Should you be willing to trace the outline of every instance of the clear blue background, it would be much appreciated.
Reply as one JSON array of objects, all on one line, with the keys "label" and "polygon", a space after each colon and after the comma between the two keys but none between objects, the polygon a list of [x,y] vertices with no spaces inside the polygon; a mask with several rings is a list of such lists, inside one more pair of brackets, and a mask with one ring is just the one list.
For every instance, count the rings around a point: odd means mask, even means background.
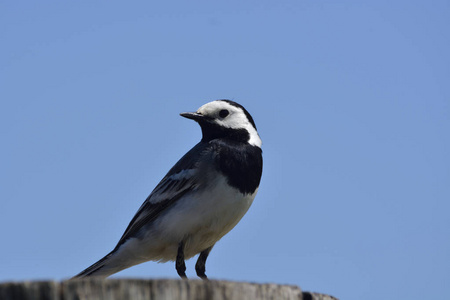
[{"label": "clear blue background", "polygon": [[[210,278],[300,285],[301,289],[332,294],[342,299],[407,299],[441,298],[448,294],[450,279],[450,3],[446,1],[168,1],[158,4],[147,1],[118,2],[68,1],[3,1],[0,5],[0,140],[0,281],[69,278],[112,250],[139,206],[171,166],[201,138],[200,129],[195,123],[180,117],[179,112],[192,111],[210,100],[230,98],[244,105],[253,115],[264,143],[264,172],[259,193],[251,209],[238,226],[216,245],[206,267]],[[177,278],[173,264],[146,263],[126,270],[113,277]],[[195,278],[194,259],[188,262],[188,276]]]}]

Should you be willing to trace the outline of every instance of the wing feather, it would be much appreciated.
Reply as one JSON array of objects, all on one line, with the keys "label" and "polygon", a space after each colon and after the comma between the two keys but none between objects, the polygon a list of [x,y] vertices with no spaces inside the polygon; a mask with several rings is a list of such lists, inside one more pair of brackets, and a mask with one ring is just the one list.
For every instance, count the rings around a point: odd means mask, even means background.
[{"label": "wing feather", "polygon": [[118,243],[116,249],[131,237],[135,236],[142,227],[152,222],[187,193],[194,190],[198,187],[198,164],[205,152],[204,150],[208,147],[207,143],[200,142],[180,159],[155,188],[141,206],[131,221]]}]

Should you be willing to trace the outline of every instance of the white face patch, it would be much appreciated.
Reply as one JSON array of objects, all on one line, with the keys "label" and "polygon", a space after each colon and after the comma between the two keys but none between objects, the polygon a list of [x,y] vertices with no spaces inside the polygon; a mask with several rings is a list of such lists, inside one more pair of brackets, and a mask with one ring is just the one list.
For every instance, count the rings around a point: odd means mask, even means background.
[{"label": "white face patch", "polygon": [[[248,119],[246,115],[243,110],[239,107],[234,106],[224,101],[217,100],[208,103],[200,107],[197,111],[197,113],[213,118],[213,122],[214,122],[221,126],[226,128],[237,129],[246,129],[249,133],[250,137],[248,143],[255,146],[260,147],[262,146],[262,142],[256,130]],[[225,110],[229,112],[225,117],[221,117],[221,111]]]}]

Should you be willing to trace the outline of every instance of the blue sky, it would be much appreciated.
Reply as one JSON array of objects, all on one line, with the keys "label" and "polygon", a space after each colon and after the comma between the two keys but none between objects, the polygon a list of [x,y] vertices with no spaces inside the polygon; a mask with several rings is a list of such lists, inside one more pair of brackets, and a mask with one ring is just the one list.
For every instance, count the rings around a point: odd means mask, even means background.
[{"label": "blue sky", "polygon": [[[0,3],[0,135],[0,226],[2,242],[0,249],[0,281],[39,279],[68,279],[111,251],[144,199],[175,162],[201,138],[199,126],[177,115],[215,99],[228,98],[243,104],[253,116],[264,144],[264,172],[258,196],[242,222],[216,245],[207,262],[209,278],[299,285],[304,290],[329,293],[343,299],[408,299],[441,298],[450,283],[450,86],[450,5],[448,1],[222,1],[111,2],[12,1]],[[149,262],[119,273],[113,277],[177,278],[174,265]],[[194,279],[194,260],[189,260],[187,275]]]}]

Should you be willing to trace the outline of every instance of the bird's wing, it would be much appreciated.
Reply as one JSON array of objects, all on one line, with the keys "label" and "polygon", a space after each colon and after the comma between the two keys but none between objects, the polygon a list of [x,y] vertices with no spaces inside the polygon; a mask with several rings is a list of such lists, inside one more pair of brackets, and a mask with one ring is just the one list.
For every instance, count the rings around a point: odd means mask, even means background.
[{"label": "bird's wing", "polygon": [[151,223],[167,209],[173,205],[188,192],[196,189],[199,185],[199,162],[204,156],[206,147],[205,143],[200,142],[180,159],[155,188],[147,198],[132,219],[116,247],[117,248],[121,245],[128,239],[135,236],[138,231],[145,225]]}]

